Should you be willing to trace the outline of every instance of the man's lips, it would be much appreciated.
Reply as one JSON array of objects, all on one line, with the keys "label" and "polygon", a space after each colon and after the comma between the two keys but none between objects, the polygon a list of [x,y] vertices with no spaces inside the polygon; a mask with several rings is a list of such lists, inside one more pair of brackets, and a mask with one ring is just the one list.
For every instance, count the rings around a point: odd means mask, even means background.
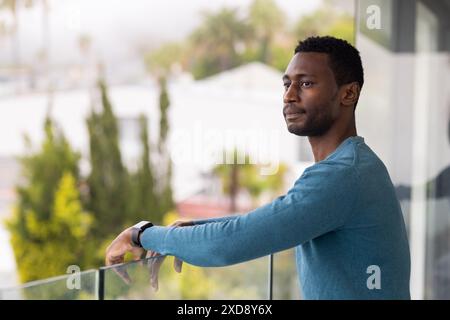
[{"label": "man's lips", "polygon": [[291,120],[296,119],[303,116],[304,114],[305,116],[305,112],[296,112],[292,113],[292,112],[290,113],[286,113],[285,115],[285,119],[287,120]]},{"label": "man's lips", "polygon": [[293,114],[301,113],[305,113],[306,112],[305,109],[299,106],[295,106],[291,104],[285,104],[283,110],[284,115]]},{"label": "man's lips", "polygon": [[295,119],[304,115],[305,113],[306,112],[302,109],[298,108],[294,108],[291,106],[286,106],[284,112],[283,111],[285,119],[288,120]]}]

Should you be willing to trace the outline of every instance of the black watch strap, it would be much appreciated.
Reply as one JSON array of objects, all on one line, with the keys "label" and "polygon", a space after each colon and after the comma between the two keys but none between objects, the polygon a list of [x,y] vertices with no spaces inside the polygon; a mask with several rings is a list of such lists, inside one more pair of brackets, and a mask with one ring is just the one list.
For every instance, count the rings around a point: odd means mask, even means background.
[{"label": "black watch strap", "polygon": [[133,246],[140,247],[142,247],[142,245],[140,241],[140,236],[142,232],[148,228],[153,226],[153,224],[151,222],[147,221],[141,221],[132,227],[131,241]]}]

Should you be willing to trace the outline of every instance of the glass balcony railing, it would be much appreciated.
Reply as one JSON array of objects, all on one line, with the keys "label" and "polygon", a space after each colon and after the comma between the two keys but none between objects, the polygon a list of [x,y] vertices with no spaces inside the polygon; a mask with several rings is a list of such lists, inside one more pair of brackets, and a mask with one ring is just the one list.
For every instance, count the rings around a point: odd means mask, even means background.
[{"label": "glass balcony railing", "polygon": [[[161,299],[176,300],[202,299],[207,300],[216,299],[220,300],[261,299],[293,299],[297,298],[291,287],[297,288],[294,265],[292,258],[292,249],[276,255],[273,259],[269,256],[230,266],[215,268],[201,268],[184,263],[180,274],[173,269],[173,257],[167,257],[162,264],[158,274],[158,291],[151,284],[151,264],[158,258],[150,258],[102,268],[80,272],[32,282],[16,287],[0,289],[0,299],[7,300],[77,300],[146,299],[157,300]],[[127,272],[131,281],[125,282],[119,275],[123,271]]]},{"label": "glass balcony railing", "polygon": [[37,281],[30,282],[20,286],[16,287],[0,289],[0,299],[5,300],[94,300],[98,298],[98,270],[89,270],[74,274],[70,274]]},{"label": "glass balcony railing", "polygon": [[[99,299],[180,299],[237,299],[268,299],[268,269],[267,265],[268,257],[265,257],[236,265],[218,268],[201,268],[183,263],[182,273],[176,273],[173,268],[173,257],[167,257],[159,272],[157,292],[150,284],[150,266],[153,258],[146,259],[124,265],[103,268],[99,270],[100,277],[104,282],[104,292],[100,293]],[[131,280],[131,284],[126,284],[116,272],[126,270]]]},{"label": "glass balcony railing", "polygon": [[272,289],[273,293],[272,298],[275,300],[297,300],[301,299],[299,287],[299,283],[298,278],[295,261],[295,249],[290,249],[280,252],[276,253],[273,258],[272,279]]}]

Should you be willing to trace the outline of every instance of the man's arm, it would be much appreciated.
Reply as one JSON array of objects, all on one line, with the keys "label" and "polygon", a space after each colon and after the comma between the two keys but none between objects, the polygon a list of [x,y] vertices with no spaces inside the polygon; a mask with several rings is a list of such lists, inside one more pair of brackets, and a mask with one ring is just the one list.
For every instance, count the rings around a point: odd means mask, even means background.
[{"label": "man's arm", "polygon": [[221,266],[229,265],[253,259],[296,246],[342,226],[352,210],[358,188],[356,171],[350,167],[325,161],[307,169],[301,178],[297,180],[293,187],[287,194],[276,199],[272,202],[247,214],[236,216],[232,219],[225,219],[215,222],[179,228],[155,226],[144,231],[141,236],[141,243],[145,249],[155,251],[165,255],[173,255],[190,264],[206,267]]},{"label": "man's arm", "polygon": [[211,223],[222,222],[231,220],[235,219],[239,217],[239,214],[234,214],[236,215],[231,215],[215,218],[204,219],[194,220],[191,222],[195,225],[201,225],[207,223]]}]

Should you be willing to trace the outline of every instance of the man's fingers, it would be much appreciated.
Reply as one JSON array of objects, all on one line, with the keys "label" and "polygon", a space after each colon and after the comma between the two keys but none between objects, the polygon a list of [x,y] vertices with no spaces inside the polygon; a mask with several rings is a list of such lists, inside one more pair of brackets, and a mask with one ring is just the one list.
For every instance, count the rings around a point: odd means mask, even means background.
[{"label": "man's fingers", "polygon": [[150,278],[151,285],[155,290],[156,292],[158,289],[158,279],[160,268],[162,264],[166,257],[167,256],[162,256],[158,254],[159,255],[151,260],[153,260],[151,272],[151,280]]},{"label": "man's fingers", "polygon": [[132,255],[133,253],[133,257],[134,261],[138,261],[139,266],[140,265],[143,265],[143,263],[141,260],[145,258],[146,254],[146,252],[143,248],[137,247],[132,247],[131,250]]},{"label": "man's fingers", "polygon": [[182,267],[183,261],[180,259],[176,257],[174,257],[174,261],[173,265],[176,272],[181,273],[182,269]]},{"label": "man's fingers", "polygon": [[148,260],[148,267],[150,275],[150,279],[153,272],[153,268],[154,258],[156,256],[157,252],[156,252],[149,250],[146,257]]},{"label": "man's fingers", "polygon": [[129,243],[123,238],[122,234],[117,237],[108,247],[106,250],[106,254],[105,263],[108,266],[123,263],[124,261],[125,254],[128,252],[132,252],[133,248],[131,244]]},{"label": "man's fingers", "polygon": [[124,262],[124,258],[126,251],[127,250],[116,250],[114,251],[110,250],[107,254],[106,256],[105,263],[108,267],[109,266],[116,264],[119,264]]},{"label": "man's fingers", "polygon": [[153,251],[152,251],[149,257],[150,257],[149,261],[150,281],[153,287],[157,290],[157,286],[158,286],[157,280],[159,269],[158,264],[161,264],[165,257],[160,257],[163,259],[161,260],[156,257],[162,256],[157,252]]},{"label": "man's fingers", "polygon": [[160,255],[158,252],[152,251],[151,256],[152,258],[156,257]]},{"label": "man's fingers", "polygon": [[[150,279],[151,286],[157,291],[158,289],[158,279],[160,268],[166,256],[160,256],[159,258],[160,254],[151,250],[147,252],[146,258],[150,258],[148,262],[149,263]],[[168,226],[175,227],[192,226],[194,222],[190,221],[176,221]],[[182,269],[182,265],[183,261],[175,257],[174,264],[174,268],[176,272],[180,273]]]},{"label": "man's fingers", "polygon": [[152,250],[148,251],[146,257],[148,260],[148,265],[150,273],[151,274],[152,272],[154,259],[153,258],[160,254]]},{"label": "man's fingers", "polygon": [[[115,273],[127,284],[129,285],[131,283],[131,279],[128,274],[126,270],[125,266],[118,266],[112,268]],[[110,255],[106,264],[109,266],[112,265],[120,264],[124,262],[124,257],[125,253],[115,256],[114,255]]]},{"label": "man's fingers", "polygon": [[158,289],[158,280],[160,268],[166,257],[167,256],[162,256],[158,255],[152,259],[152,266],[150,274],[150,281],[151,285],[155,290],[156,292]]},{"label": "man's fingers", "polygon": [[114,267],[113,270],[127,285],[130,285],[131,283],[132,282],[130,277],[126,270],[126,267],[124,266],[117,266],[119,267]]}]

